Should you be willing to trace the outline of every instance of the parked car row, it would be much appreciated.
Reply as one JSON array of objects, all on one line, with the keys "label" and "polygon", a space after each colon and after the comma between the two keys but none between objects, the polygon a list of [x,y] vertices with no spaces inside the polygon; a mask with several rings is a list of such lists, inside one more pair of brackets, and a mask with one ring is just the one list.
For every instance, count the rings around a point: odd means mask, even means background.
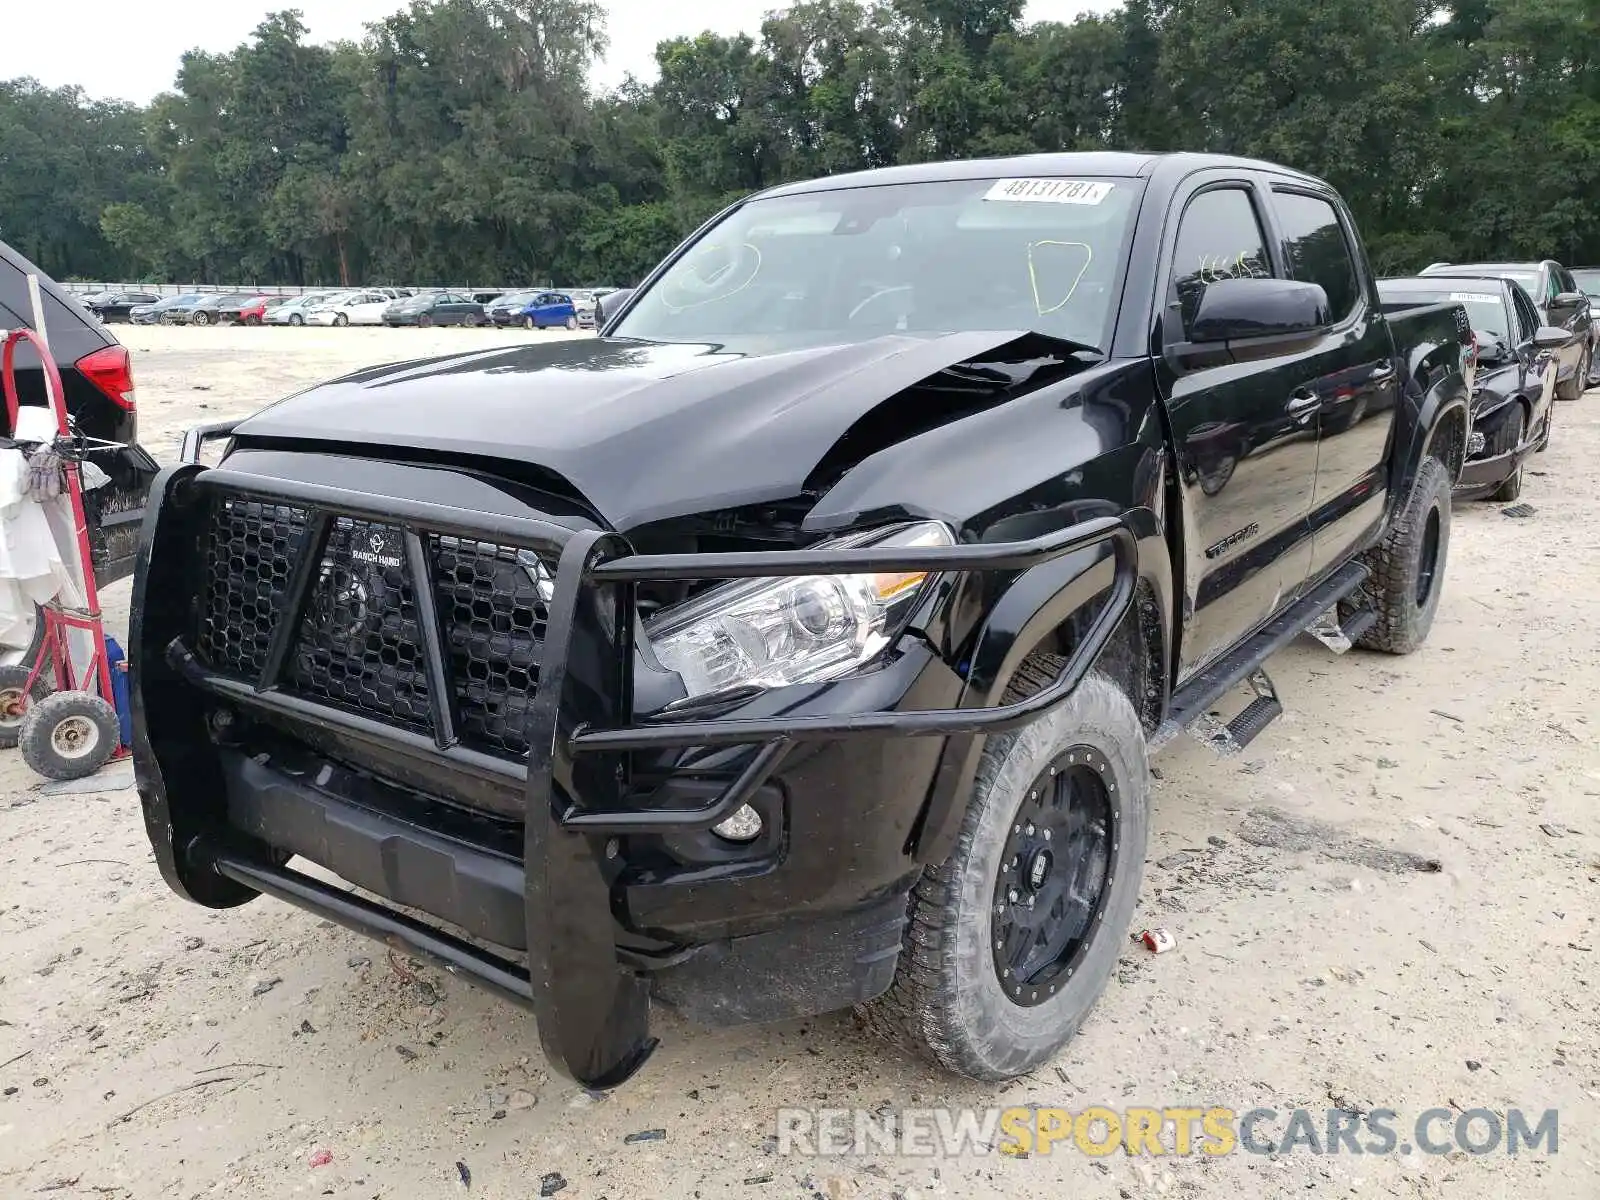
[{"label": "parked car row", "polygon": [[79,298],[82,305],[105,323],[208,325],[217,324],[342,327],[353,326],[415,326],[454,325],[575,329],[595,327],[599,300],[618,291],[611,288],[572,290],[542,288],[512,291],[375,287],[317,291],[290,296],[237,293],[187,293],[163,297],[150,292],[111,290]]},{"label": "parked car row", "polygon": [[[1472,381],[1472,422],[1464,466],[1453,491],[1456,498],[1511,502],[1520,496],[1525,459],[1549,446],[1557,400],[1576,401],[1588,386],[1600,384],[1599,313],[1592,312],[1591,297],[1600,298],[1600,268],[1575,273],[1550,260],[1533,263],[1434,263],[1415,276],[1378,280],[1379,295],[1386,311],[1394,312],[1422,304],[1445,303],[1462,305],[1472,330],[1476,363]],[[1584,291],[1577,276],[1585,276],[1594,292]]]}]

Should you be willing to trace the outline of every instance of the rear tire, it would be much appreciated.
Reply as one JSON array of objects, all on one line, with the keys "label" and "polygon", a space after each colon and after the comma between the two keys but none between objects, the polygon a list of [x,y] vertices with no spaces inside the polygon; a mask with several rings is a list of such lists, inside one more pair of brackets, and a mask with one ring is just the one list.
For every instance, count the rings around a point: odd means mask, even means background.
[{"label": "rear tire", "polygon": [[[1136,903],[1148,834],[1148,771],[1144,730],[1127,696],[1106,677],[1092,672],[1068,702],[1018,731],[988,739],[955,849],[943,864],[926,869],[910,895],[908,923],[894,983],[887,993],[858,1010],[869,1029],[950,1070],[980,1080],[1014,1079],[1048,1061],[1069,1041],[1102,993],[1116,966]],[[1026,662],[1018,676],[1029,692],[1052,679],[1064,660],[1042,654]],[[1060,856],[1018,840],[1035,836],[1034,815],[1044,830],[1072,812],[1078,833],[1045,840]],[[1051,906],[1041,917],[1023,901],[1023,893]],[[1022,979],[1001,961],[1027,962]],[[1081,835],[1098,850],[1077,853]],[[1037,950],[1045,956],[1042,967],[1029,956]],[[1078,893],[1089,899],[1082,907],[1070,898]],[[1012,944],[1024,958],[1010,958]]]},{"label": "rear tire", "polygon": [[107,762],[116,751],[120,738],[120,728],[115,708],[99,696],[83,691],[55,692],[30,706],[21,724],[19,743],[24,760],[31,769],[49,779],[61,781],[82,778],[92,774]]},{"label": "rear tire", "polygon": [[1372,574],[1368,587],[1374,595],[1379,618],[1376,624],[1359,638],[1357,645],[1394,654],[1409,654],[1423,644],[1430,630],[1441,594],[1447,561],[1451,518],[1451,483],[1448,469],[1440,460],[1430,457],[1423,461],[1403,506],[1385,540],[1367,555]]},{"label": "rear tire", "polygon": [[49,677],[41,672],[30,691],[27,684],[33,667],[27,664],[0,666],[0,748],[11,748],[18,744],[23,723],[30,708],[51,694],[52,689]]}]

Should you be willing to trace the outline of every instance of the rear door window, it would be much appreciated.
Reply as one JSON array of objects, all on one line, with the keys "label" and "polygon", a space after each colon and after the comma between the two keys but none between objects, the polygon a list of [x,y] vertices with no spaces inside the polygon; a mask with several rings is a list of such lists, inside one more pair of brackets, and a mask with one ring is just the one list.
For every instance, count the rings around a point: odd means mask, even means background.
[{"label": "rear door window", "polygon": [[1353,312],[1360,295],[1358,277],[1348,238],[1333,204],[1324,198],[1303,193],[1274,190],[1273,205],[1283,234],[1285,254],[1291,279],[1320,285],[1326,293],[1335,322],[1342,320]]}]

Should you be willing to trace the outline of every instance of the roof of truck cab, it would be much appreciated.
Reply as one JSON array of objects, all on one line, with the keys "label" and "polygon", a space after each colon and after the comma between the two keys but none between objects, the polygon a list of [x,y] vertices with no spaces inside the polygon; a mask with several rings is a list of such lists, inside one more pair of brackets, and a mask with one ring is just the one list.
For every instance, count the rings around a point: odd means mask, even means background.
[{"label": "roof of truck cab", "polygon": [[778,186],[757,194],[762,197],[785,196],[858,187],[1003,178],[1048,178],[1072,176],[1142,178],[1170,172],[1180,177],[1198,170],[1220,168],[1268,172],[1312,184],[1327,186],[1314,177],[1274,163],[1235,156],[1192,153],[1148,154],[1120,152],[1080,152],[1072,153],[1048,153],[904,165],[829,176]]}]

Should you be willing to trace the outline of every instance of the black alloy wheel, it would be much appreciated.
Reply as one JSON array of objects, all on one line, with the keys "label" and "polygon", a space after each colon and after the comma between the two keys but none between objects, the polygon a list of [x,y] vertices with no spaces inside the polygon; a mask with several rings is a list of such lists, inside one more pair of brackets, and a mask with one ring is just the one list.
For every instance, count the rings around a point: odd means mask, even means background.
[{"label": "black alloy wheel", "polygon": [[1118,852],[1114,812],[1104,775],[1109,765],[1092,747],[1078,745],[1061,755],[1033,784],[1019,810],[1001,856],[1001,871],[994,894],[994,965],[1002,987],[1017,1005],[1032,1006],[1055,994],[1061,982],[1070,977],[1095,927],[1102,919]]}]

